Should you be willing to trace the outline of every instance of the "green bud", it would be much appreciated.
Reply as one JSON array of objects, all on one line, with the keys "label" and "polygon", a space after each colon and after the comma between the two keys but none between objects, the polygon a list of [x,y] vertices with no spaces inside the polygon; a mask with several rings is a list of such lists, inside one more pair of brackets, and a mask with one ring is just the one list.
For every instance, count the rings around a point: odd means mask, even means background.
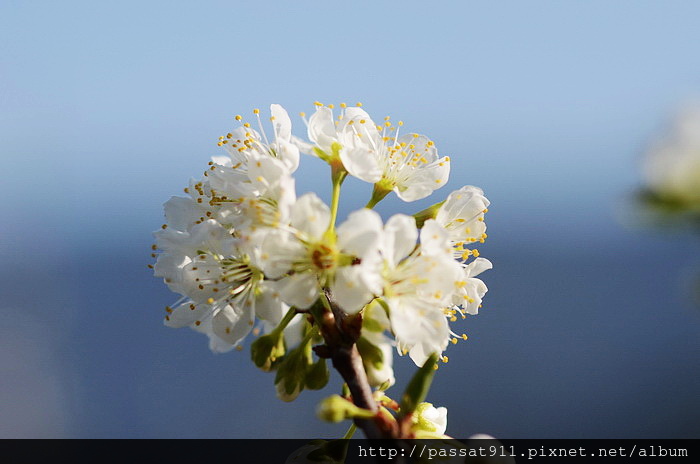
[{"label": "green bud", "polygon": [[403,395],[400,406],[400,417],[404,417],[413,413],[421,402],[423,402],[426,397],[433,379],[438,358],[438,353],[433,353],[426,361],[422,367],[416,372],[407,387]]},{"label": "green bud", "polygon": [[346,419],[361,418],[368,419],[376,416],[372,411],[358,407],[348,400],[338,395],[333,395],[326,398],[320,402],[317,408],[317,414],[320,419],[329,422],[340,422]]},{"label": "green bud", "polygon": [[365,337],[360,337],[357,341],[357,347],[366,370],[373,368],[379,371],[383,366],[384,357],[380,348],[370,342]]},{"label": "green bud", "polygon": [[288,402],[294,401],[299,395],[303,389],[303,385],[298,383],[294,383],[294,379],[284,379],[275,385],[276,389],[277,396],[283,401]]},{"label": "green bud", "polygon": [[330,375],[325,359],[320,359],[311,366],[307,373],[305,382],[308,389],[313,390],[319,390],[325,386],[328,382]]},{"label": "green bud", "polygon": [[295,399],[305,387],[307,373],[312,363],[310,347],[308,343],[299,346],[290,352],[280,361],[278,365],[275,379],[278,395],[283,401],[291,401]]},{"label": "green bud", "polygon": [[251,357],[255,365],[265,371],[269,371],[276,360],[282,357],[285,353],[283,338],[280,333],[272,333],[259,337],[256,341],[251,344]]}]

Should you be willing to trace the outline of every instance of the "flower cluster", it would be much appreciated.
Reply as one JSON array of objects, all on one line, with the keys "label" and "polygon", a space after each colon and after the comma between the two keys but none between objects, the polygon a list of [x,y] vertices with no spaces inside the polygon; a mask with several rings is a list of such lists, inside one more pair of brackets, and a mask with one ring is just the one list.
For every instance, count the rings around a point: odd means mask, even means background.
[{"label": "flower cluster", "polygon": [[[170,327],[190,327],[209,336],[211,349],[220,352],[239,346],[250,332],[266,332],[252,357],[258,366],[289,373],[287,378],[277,380],[280,395],[294,397],[303,387],[310,388],[309,374],[323,370],[314,363],[310,344],[320,336],[313,319],[315,305],[330,303],[349,317],[361,315],[361,335],[356,342],[371,385],[393,384],[392,351],[409,355],[420,367],[433,352],[441,355],[449,344],[467,337],[454,332],[448,324],[469,314],[477,314],[487,288],[477,276],[492,265],[473,247],[486,239],[484,216],[490,203],[478,187],[466,186],[449,194],[446,200],[413,215],[397,214],[385,221],[371,208],[393,191],[406,203],[425,198],[448,181],[450,157],[439,157],[434,141],[422,135],[402,132],[403,123],[393,124],[388,117],[378,125],[360,106],[341,105],[336,116],[333,105],[316,104],[315,112],[306,120],[308,141],[292,136],[292,123],[286,111],[279,105],[270,106],[272,131],[263,129],[259,110],[254,110],[256,128],[237,115],[240,126],[218,140],[226,155],[213,158],[201,179],[190,181],[183,197],[172,197],[165,205],[166,223],[156,233],[154,273],[182,298],[166,309],[165,324]],[[294,175],[302,152],[317,157],[331,165],[332,201],[329,206],[312,192],[296,197]],[[351,213],[336,226],[341,185],[348,174],[374,185],[367,206]],[[289,380],[301,371],[307,378]]]}]

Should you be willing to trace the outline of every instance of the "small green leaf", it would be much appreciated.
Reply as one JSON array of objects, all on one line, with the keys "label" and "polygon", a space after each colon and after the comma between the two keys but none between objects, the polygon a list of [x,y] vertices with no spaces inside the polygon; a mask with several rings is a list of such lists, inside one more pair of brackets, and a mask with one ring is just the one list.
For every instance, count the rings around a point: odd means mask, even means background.
[{"label": "small green leaf", "polygon": [[404,417],[414,412],[420,403],[424,401],[430,388],[435,371],[435,366],[439,357],[437,353],[433,353],[419,370],[418,370],[409,383],[403,395],[400,406],[400,411],[399,416]]}]

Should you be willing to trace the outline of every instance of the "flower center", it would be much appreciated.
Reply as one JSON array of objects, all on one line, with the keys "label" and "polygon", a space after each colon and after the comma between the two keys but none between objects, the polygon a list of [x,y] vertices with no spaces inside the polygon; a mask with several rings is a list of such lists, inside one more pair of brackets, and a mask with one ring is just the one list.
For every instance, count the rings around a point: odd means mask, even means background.
[{"label": "flower center", "polygon": [[310,260],[315,267],[320,270],[326,270],[334,268],[337,262],[337,253],[335,249],[323,244],[318,244],[311,249]]}]

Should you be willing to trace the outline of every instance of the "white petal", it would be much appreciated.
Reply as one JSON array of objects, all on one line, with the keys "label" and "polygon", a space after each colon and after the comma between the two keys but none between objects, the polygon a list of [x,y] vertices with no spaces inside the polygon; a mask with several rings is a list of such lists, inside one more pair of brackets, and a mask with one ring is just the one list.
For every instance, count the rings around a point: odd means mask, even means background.
[{"label": "white petal", "polygon": [[308,125],[308,138],[320,148],[329,154],[330,154],[330,146],[336,139],[336,131],[331,108],[326,107],[319,107],[313,115],[309,118]]},{"label": "white petal", "polygon": [[[331,290],[339,306],[348,314],[354,314],[361,310],[374,296],[364,283],[362,276],[362,266],[346,266],[337,270],[334,283],[331,286]],[[377,281],[380,277],[377,273]]]},{"label": "white petal", "polygon": [[280,300],[280,296],[276,289],[269,285],[269,282],[264,282],[259,285],[261,293],[256,297],[255,308],[256,315],[258,318],[268,322],[276,326],[280,321],[288,309],[287,305]]},{"label": "white petal", "polygon": [[319,288],[316,276],[310,273],[301,273],[285,277],[275,283],[275,287],[280,294],[283,301],[290,305],[302,309],[306,309],[312,305],[318,298],[319,294]]},{"label": "white petal", "polygon": [[205,304],[196,304],[190,300],[173,309],[171,313],[164,319],[164,325],[173,328],[180,328],[189,326],[193,324],[197,321],[201,321],[207,319],[214,309],[209,305]]},{"label": "white petal", "polygon": [[196,221],[204,214],[201,207],[191,198],[179,197],[173,196],[164,205],[164,210],[168,225],[170,228],[181,231],[187,231],[190,225]]},{"label": "white petal", "polygon": [[377,212],[367,209],[361,209],[350,214],[347,220],[337,228],[338,246],[343,252],[351,254],[358,257],[362,257],[369,253],[378,252],[379,248],[379,242],[382,230],[382,220]]},{"label": "white petal", "polygon": [[414,217],[401,214],[397,214],[390,218],[385,226],[385,233],[383,237],[382,252],[384,256],[390,263],[391,267],[396,267],[398,263],[412,252],[416,245],[418,233]]},{"label": "white petal", "polygon": [[264,236],[262,251],[259,262],[266,277],[275,279],[282,276],[291,270],[292,263],[306,255],[306,249],[303,244],[290,233],[283,230],[274,229],[270,231]]},{"label": "white petal", "polygon": [[279,158],[287,167],[290,173],[293,173],[297,168],[299,164],[300,150],[298,146],[291,142],[284,140],[278,140],[276,146],[278,153]]},{"label": "white petal", "polygon": [[291,225],[303,233],[309,238],[319,239],[328,228],[330,219],[330,209],[320,198],[313,193],[307,193],[299,198],[292,208]]},{"label": "white petal", "polygon": [[254,311],[252,305],[248,305],[243,308],[227,305],[215,314],[212,320],[212,329],[215,335],[227,343],[233,345],[237,344],[251,331],[254,320]]},{"label": "white petal", "polygon": [[415,201],[427,197],[435,190],[446,184],[449,177],[450,167],[450,161],[446,158],[442,158],[434,162],[427,166],[415,170],[401,185],[397,185],[394,190],[401,199],[408,202]]},{"label": "white petal", "polygon": [[271,184],[275,183],[282,177],[290,174],[289,168],[280,160],[266,155],[252,154],[248,170],[248,176],[252,185],[260,192],[264,192],[268,190]]},{"label": "white petal", "polygon": [[421,242],[421,252],[426,255],[430,255],[435,256],[440,255],[451,256],[453,249],[449,239],[449,233],[436,221],[431,219],[425,222],[420,234]]},{"label": "white petal", "polygon": [[289,141],[291,137],[291,130],[292,124],[287,112],[280,104],[272,104],[270,107],[271,114],[274,119],[272,121],[275,133],[277,138],[285,141]]},{"label": "white petal", "polygon": [[341,150],[340,157],[344,167],[353,176],[370,183],[377,183],[381,178],[383,172],[376,158],[372,152],[371,147],[364,145],[360,145],[354,147],[348,146]]},{"label": "white petal", "polygon": [[484,258],[479,257],[474,260],[465,267],[468,277],[474,277],[487,270],[492,269],[493,265],[490,261]]},{"label": "white petal", "polygon": [[300,152],[306,154],[315,155],[314,150],[313,152],[314,145],[309,143],[302,139],[293,135],[292,134],[291,141],[298,148]]},{"label": "white petal", "polygon": [[436,408],[431,405],[430,407],[422,411],[421,416],[425,419],[429,421],[438,429],[434,432],[438,435],[442,435],[445,433],[447,424],[447,409],[443,407]]}]

